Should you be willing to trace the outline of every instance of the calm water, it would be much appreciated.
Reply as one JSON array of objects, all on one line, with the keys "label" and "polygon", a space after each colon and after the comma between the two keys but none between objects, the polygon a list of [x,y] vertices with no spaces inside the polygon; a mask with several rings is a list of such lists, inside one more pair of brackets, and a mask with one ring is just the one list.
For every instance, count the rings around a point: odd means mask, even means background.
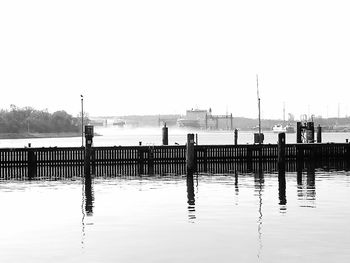
[{"label": "calm water", "polygon": [[[298,185],[296,173],[287,174],[286,196],[280,195],[277,174],[256,175],[252,174],[226,175],[200,175],[191,181],[182,176],[172,177],[122,177],[93,180],[92,185],[86,184],[80,179],[64,181],[0,181],[0,262],[187,262],[350,262],[350,172],[328,171],[304,172],[302,183]],[[104,136],[94,137],[94,145],[138,145],[139,140],[145,144],[161,144],[161,129],[144,129],[126,130],[114,128],[97,128],[97,132]],[[0,147],[22,147],[31,142],[33,147],[62,146],[81,146],[81,138],[59,138],[50,139],[0,140]],[[233,134],[226,132],[202,132],[198,134],[200,144],[227,144],[233,142]],[[187,131],[169,129],[169,143],[185,143]],[[350,136],[346,133],[324,133],[322,141],[343,142]],[[253,134],[240,132],[239,143],[252,143]],[[265,143],[277,142],[277,134],[265,133]],[[295,134],[287,135],[287,142],[295,142]]]},{"label": "calm water", "polygon": [[86,188],[81,179],[66,181],[41,181],[27,182],[5,181],[0,182],[0,202],[1,206],[0,229],[0,262],[233,262],[350,262],[350,172],[326,172],[316,171],[316,173],[303,173],[303,183],[298,186],[295,173],[287,174],[286,193],[286,204],[280,204],[277,174],[228,176],[214,176],[200,175],[187,183],[186,177],[159,177],[94,179],[91,188]]},{"label": "calm water", "polygon": [[[140,140],[143,145],[161,145],[162,141],[162,135],[161,128],[146,128],[126,129],[114,127],[95,127],[95,131],[102,136],[94,136],[94,146],[100,146],[139,145]],[[198,144],[234,144],[234,137],[233,132],[223,131],[192,131],[169,127],[169,144],[172,145],[176,143],[184,145],[186,142],[186,133],[198,133]],[[46,138],[32,139],[0,140],[0,148],[15,147],[23,147],[31,143],[32,147],[51,147],[58,146],[77,147],[81,146],[81,137],[74,137],[72,138]],[[350,139],[350,133],[322,133],[322,142],[329,142],[344,143],[346,139]],[[238,144],[254,143],[254,137],[253,132],[248,132],[240,131],[238,137]],[[271,132],[264,132],[265,138],[264,143],[277,143],[278,139],[278,134]],[[286,143],[296,143],[296,133],[293,134],[286,134]]]}]

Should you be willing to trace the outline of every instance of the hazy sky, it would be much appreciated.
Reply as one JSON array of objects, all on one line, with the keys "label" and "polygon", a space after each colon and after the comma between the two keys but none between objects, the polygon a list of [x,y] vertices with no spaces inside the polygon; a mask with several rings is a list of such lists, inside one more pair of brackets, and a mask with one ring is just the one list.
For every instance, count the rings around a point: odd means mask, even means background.
[{"label": "hazy sky", "polygon": [[289,1],[280,0],[272,1],[255,0],[229,1],[198,1],[184,0],[168,1],[126,0],[100,1],[0,0],[0,108],[9,108],[11,103],[21,107],[28,106],[51,111],[64,109],[75,116],[80,110],[80,94],[84,94],[86,111],[91,115],[118,115],[135,114],[182,113],[191,108],[212,108],[214,114],[232,112],[234,116],[257,117],[256,74],[258,74],[263,118],[282,118],[283,102],[286,106],[286,112],[293,112],[298,119],[302,113],[337,117],[339,104],[341,116],[350,115],[350,33],[350,1],[295,0]]}]

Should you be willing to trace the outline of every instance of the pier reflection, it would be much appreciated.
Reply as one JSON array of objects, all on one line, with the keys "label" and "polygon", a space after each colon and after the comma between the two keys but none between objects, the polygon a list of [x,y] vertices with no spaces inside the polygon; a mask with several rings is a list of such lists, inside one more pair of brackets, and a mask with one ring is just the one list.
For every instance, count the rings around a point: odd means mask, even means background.
[{"label": "pier reflection", "polygon": [[187,193],[188,215],[190,222],[194,222],[196,218],[195,211],[195,202],[194,183],[194,178],[193,173],[187,173],[187,179],[186,183],[187,187]]},{"label": "pier reflection", "polygon": [[[306,173],[301,170],[301,169],[297,171],[297,175],[298,179],[300,177],[298,180],[297,193],[298,200],[303,202],[300,207],[306,207],[315,208],[316,193],[315,176],[315,166],[313,162],[308,162],[310,163],[306,163]],[[303,182],[303,176],[306,177]]]}]

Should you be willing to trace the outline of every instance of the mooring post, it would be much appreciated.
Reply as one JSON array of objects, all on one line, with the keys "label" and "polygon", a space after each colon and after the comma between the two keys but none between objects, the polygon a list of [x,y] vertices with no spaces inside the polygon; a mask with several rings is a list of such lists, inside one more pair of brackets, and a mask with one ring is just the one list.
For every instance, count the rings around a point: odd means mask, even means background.
[{"label": "mooring post", "polygon": [[187,134],[187,138],[186,153],[186,162],[187,174],[190,174],[195,172],[196,168],[195,157],[194,138],[194,134]]},{"label": "mooring post", "polygon": [[297,126],[296,139],[296,143],[302,143],[302,139],[301,134],[302,127],[301,122],[297,122]]},{"label": "mooring post", "polygon": [[195,137],[195,144],[198,145],[198,134],[196,132]]},{"label": "mooring post", "polygon": [[235,129],[234,132],[234,144],[237,145],[238,143],[238,129]]},{"label": "mooring post", "polygon": [[285,133],[279,133],[278,136],[278,169],[284,171],[285,169]]},{"label": "mooring post", "polygon": [[149,147],[148,150],[148,175],[153,175],[154,173],[154,151],[153,147]]},{"label": "mooring post", "polygon": [[314,123],[312,122],[307,122],[307,142],[310,143],[314,143],[315,139],[314,141]]},{"label": "mooring post", "polygon": [[143,175],[144,173],[144,152],[142,148],[139,148],[138,151],[138,171],[139,175]]},{"label": "mooring post", "polygon": [[318,125],[317,128],[317,143],[321,143],[322,141],[322,129],[320,125]]},{"label": "mooring post", "polygon": [[84,168],[84,172],[85,178],[90,178],[91,176],[91,170],[90,166],[91,156],[92,149],[91,149],[93,141],[94,131],[94,127],[91,125],[85,125],[85,151]]},{"label": "mooring post", "polygon": [[162,141],[163,145],[168,145],[168,126],[167,128],[166,123],[164,123],[164,127],[162,129]]},{"label": "mooring post", "polygon": [[28,149],[27,155],[28,161],[28,179],[31,180],[36,176],[37,164],[36,160],[36,156],[33,150],[34,149]]},{"label": "mooring post", "polygon": [[303,157],[304,150],[303,145],[296,145],[296,163],[297,177],[297,181],[298,185],[301,185],[302,183],[302,174],[304,163],[304,159],[303,161],[304,155]]},{"label": "mooring post", "polygon": [[285,133],[279,133],[278,136],[278,171],[279,191],[279,200],[280,200],[279,204],[281,205],[285,205],[286,203],[286,187],[285,168]]}]

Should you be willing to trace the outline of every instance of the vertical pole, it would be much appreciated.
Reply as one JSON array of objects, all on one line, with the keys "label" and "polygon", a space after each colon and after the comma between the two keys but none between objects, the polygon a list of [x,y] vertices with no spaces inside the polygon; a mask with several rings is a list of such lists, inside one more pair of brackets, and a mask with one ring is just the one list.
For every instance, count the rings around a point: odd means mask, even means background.
[{"label": "vertical pole", "polygon": [[196,132],[195,137],[195,144],[198,145],[198,134]]},{"label": "vertical pole", "polygon": [[91,176],[91,167],[90,167],[92,147],[93,139],[93,126],[89,125],[86,125],[85,128],[85,137],[86,141],[85,145],[85,149],[84,168],[84,172],[85,178],[90,178]]},{"label": "vertical pole", "polygon": [[231,112],[230,117],[230,129],[232,132],[233,128],[233,117]]},{"label": "vertical pole", "polygon": [[278,169],[284,171],[285,169],[285,133],[279,133],[278,136]]},{"label": "vertical pole", "polygon": [[296,141],[298,143],[302,143],[301,132],[302,127],[301,122],[297,122],[297,126]]},{"label": "vertical pole", "polygon": [[84,147],[84,118],[83,103],[83,95],[79,95],[81,96],[81,135],[82,143],[82,147]]},{"label": "vertical pole", "polygon": [[187,134],[187,138],[186,153],[186,164],[187,174],[195,172],[196,169],[195,164],[195,158],[194,139],[194,134]]},{"label": "vertical pole", "polygon": [[314,141],[314,123],[312,122],[307,122],[307,142],[309,143],[313,143]]},{"label": "vertical pole", "polygon": [[234,132],[234,144],[237,145],[238,145],[238,129],[235,129]]},{"label": "vertical pole", "polygon": [[278,136],[278,171],[279,191],[279,195],[280,205],[285,205],[286,203],[286,187],[285,168],[285,133],[279,133]]},{"label": "vertical pole", "polygon": [[162,144],[164,145],[168,145],[168,126],[167,128],[166,123],[164,123],[164,127],[162,129]]},{"label": "vertical pole", "polygon": [[36,157],[34,151],[32,149],[28,149],[27,155],[28,161],[28,179],[31,180],[36,176],[37,165],[36,161]]},{"label": "vertical pole", "polygon": [[322,141],[322,128],[319,124],[317,127],[317,143],[321,143]]}]

